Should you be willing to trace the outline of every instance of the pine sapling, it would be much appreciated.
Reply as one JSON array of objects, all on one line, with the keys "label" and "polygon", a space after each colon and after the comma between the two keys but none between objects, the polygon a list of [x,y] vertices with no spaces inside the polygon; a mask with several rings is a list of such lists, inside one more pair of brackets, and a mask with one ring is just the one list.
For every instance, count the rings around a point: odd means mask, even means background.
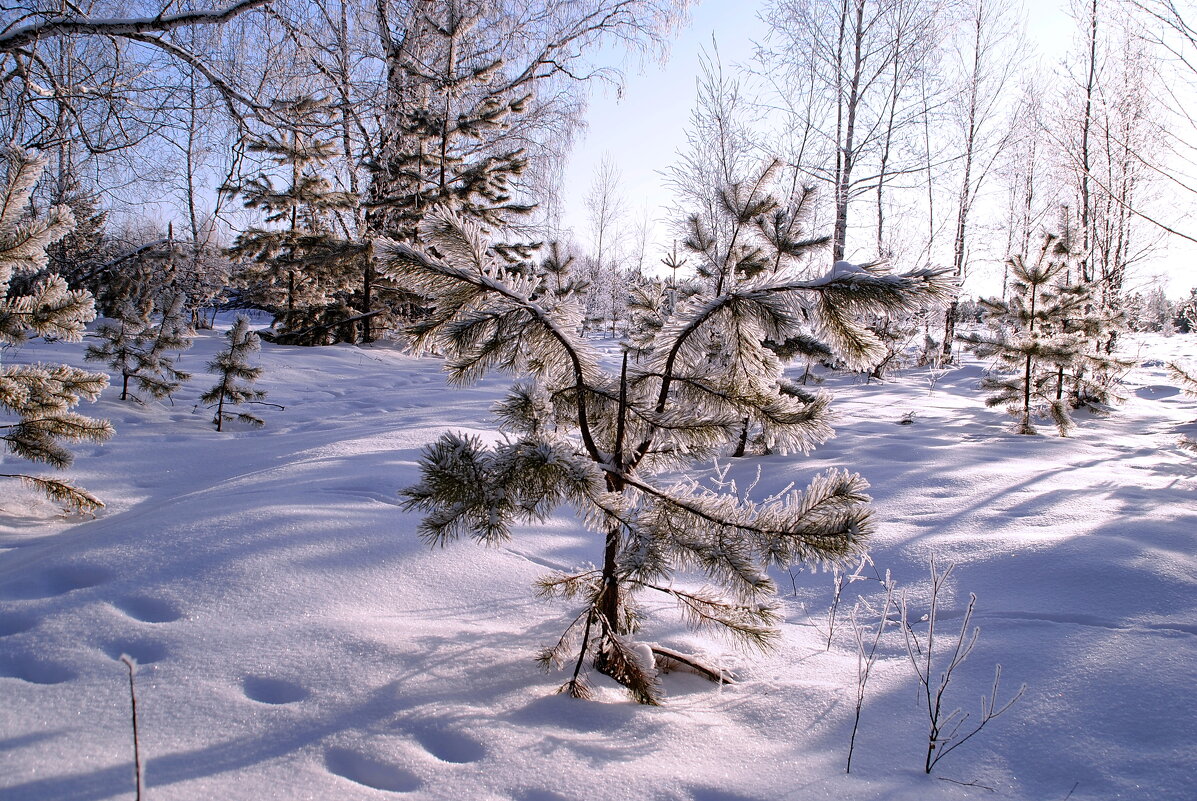
[{"label": "pine sapling", "polygon": [[182,294],[178,294],[164,306],[158,324],[148,326],[144,333],[145,349],[138,356],[137,369],[133,377],[140,389],[157,399],[169,398],[181,384],[189,380],[190,374],[175,367],[177,356],[171,356],[172,352],[180,352],[191,348],[194,332],[184,315],[184,298]]},{"label": "pine sapling", "polygon": [[1037,413],[1047,412],[1063,437],[1075,426],[1060,388],[1061,375],[1079,359],[1084,342],[1065,330],[1066,319],[1080,316],[1085,302],[1084,295],[1062,282],[1076,259],[1058,236],[1048,235],[1033,261],[1020,254],[1011,257],[1008,263],[1013,281],[1009,299],[989,299],[981,302],[991,326],[990,332],[966,334],[958,338],[983,358],[996,357],[1001,371],[984,379],[981,386],[993,393],[985,400],[988,406],[1004,406],[1018,419],[1017,432],[1021,434],[1037,434],[1033,419]]},{"label": "pine sapling", "polygon": [[127,298],[118,305],[113,317],[98,325],[94,334],[102,340],[100,344],[89,346],[85,353],[85,360],[102,362],[122,378],[120,400],[126,400],[132,397],[129,391],[130,380],[138,375],[148,346],[151,308],[148,302],[138,306]]},{"label": "pine sapling", "polygon": [[[779,615],[769,567],[841,562],[859,554],[872,527],[866,481],[839,469],[816,475],[808,485],[759,502],[689,484],[668,485],[653,474],[711,457],[739,441],[747,418],[757,441],[779,451],[807,451],[831,436],[827,398],[783,393],[781,362],[762,342],[786,340],[814,320],[822,337],[852,365],[865,365],[878,356],[882,345],[860,322],[860,316],[912,309],[947,294],[942,271],[927,270],[894,276],[870,268],[806,279],[803,258],[824,239],[789,242],[784,253],[772,245],[765,216],[782,204],[767,192],[777,166],[773,165],[749,184],[727,187],[720,195],[727,222],[716,235],[696,220],[688,250],[702,261],[690,291],[673,309],[659,308],[661,324],[652,340],[638,343],[634,365],[626,350],[618,371],[604,367],[600,354],[577,333],[583,317],[578,302],[546,292],[544,274],[512,275],[496,260],[479,224],[445,208],[424,217],[419,238],[430,251],[392,242],[382,248],[389,276],[429,299],[430,312],[411,327],[416,343],[445,353],[450,382],[466,385],[497,369],[523,378],[494,409],[508,438],[491,447],[472,436],[447,432],[421,454],[419,483],[403,491],[407,508],[424,514],[418,530],[429,544],[444,545],[465,535],[487,544],[505,542],[515,522],[543,520],[559,505],[573,505],[602,542],[600,566],[547,576],[538,584],[541,596],[567,599],[581,605],[561,637],[539,657],[546,669],[577,660],[562,690],[580,698],[593,694],[584,672],[587,665],[617,681],[643,704],[661,701],[654,669],[632,639],[644,624],[638,595],[657,592],[676,603],[684,620],[697,627],[719,630],[752,647],[768,649],[778,636]],[[709,586],[692,588],[681,573],[699,573]]]},{"label": "pine sapling", "polygon": [[264,426],[264,420],[246,411],[231,413],[225,411],[226,404],[232,406],[262,403],[266,393],[252,388],[252,384],[260,376],[261,368],[252,366],[248,363],[249,356],[260,349],[259,335],[249,330],[249,319],[240,314],[226,336],[229,345],[207,364],[208,371],[219,376],[220,381],[199,399],[203,405],[217,407],[213,421],[218,432],[226,420],[237,420],[253,426]]}]

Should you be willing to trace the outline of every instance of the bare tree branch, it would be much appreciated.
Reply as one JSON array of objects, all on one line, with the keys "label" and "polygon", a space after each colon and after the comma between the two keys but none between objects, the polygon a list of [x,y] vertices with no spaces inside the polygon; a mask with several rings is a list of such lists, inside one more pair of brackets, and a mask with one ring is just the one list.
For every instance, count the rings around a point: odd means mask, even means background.
[{"label": "bare tree branch", "polygon": [[244,12],[267,4],[271,0],[238,0],[223,8],[187,12],[169,15],[162,13],[152,17],[132,18],[94,18],[79,16],[56,16],[25,25],[0,35],[0,52],[13,52],[33,43],[39,39],[74,34],[84,34],[128,37],[132,35],[169,31],[177,28],[201,24],[220,24]]}]

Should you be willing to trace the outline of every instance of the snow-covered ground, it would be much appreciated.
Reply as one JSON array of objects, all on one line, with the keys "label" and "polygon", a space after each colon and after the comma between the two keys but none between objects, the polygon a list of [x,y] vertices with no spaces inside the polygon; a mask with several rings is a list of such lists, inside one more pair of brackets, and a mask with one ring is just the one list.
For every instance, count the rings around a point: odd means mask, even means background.
[{"label": "snow-covered ground", "polygon": [[[827,649],[832,576],[822,572],[779,573],[787,616],[780,649],[761,658],[685,629],[663,604],[642,638],[699,654],[734,671],[740,682],[720,687],[681,673],[665,676],[666,706],[639,707],[610,685],[596,703],[553,694],[565,676],[542,674],[531,657],[562,632],[570,607],[534,599],[530,585],[542,572],[600,559],[600,543],[565,510],[544,526],[526,528],[506,547],[487,549],[466,541],[435,551],[420,543],[395,491],[415,481],[419,449],[447,427],[495,437],[487,410],[508,382],[498,377],[465,391],[446,387],[435,359],[414,359],[388,344],[307,349],[264,345],[262,386],[285,411],[263,408],[266,428],[215,432],[194,400],[211,382],[202,367],[221,342],[209,331],[183,361],[197,375],[171,405],[120,403],[112,389],[83,412],[111,418],[119,433],[108,444],[82,446],[69,476],[108,503],[95,519],[68,518],[9,480],[0,485],[0,797],[8,801],[89,801],[134,795],[128,688],[122,653],[135,656],[148,799],[468,799],[472,801],[836,799],[1194,799],[1197,789],[1197,458],[1175,447],[1181,434],[1197,434],[1197,401],[1180,394],[1163,363],[1197,354],[1194,338],[1136,338],[1129,345],[1139,364],[1125,379],[1126,401],[1112,418],[1085,417],[1073,438],[1016,436],[1003,412],[986,409],[975,387],[984,365],[971,362],[935,377],[916,369],[870,385],[835,376],[838,436],[809,458],[770,455],[727,462],[731,475],[763,496],[833,465],[856,469],[870,480],[880,522],[864,575],[891,573],[917,619],[927,607],[928,558],[957,566],[941,603],[940,638],[953,637],[971,591],[977,595],[978,646],[952,679],[947,701],[976,715],[1001,662],[1003,699],[1026,683],[1023,699],[925,775],[922,770],[928,730],[899,630],[886,633],[868,688],[850,776],[844,774],[856,689],[857,655],[847,617],[856,597],[881,598],[878,581],[861,580],[846,587]],[[81,346],[41,343],[5,359],[80,362]]]}]

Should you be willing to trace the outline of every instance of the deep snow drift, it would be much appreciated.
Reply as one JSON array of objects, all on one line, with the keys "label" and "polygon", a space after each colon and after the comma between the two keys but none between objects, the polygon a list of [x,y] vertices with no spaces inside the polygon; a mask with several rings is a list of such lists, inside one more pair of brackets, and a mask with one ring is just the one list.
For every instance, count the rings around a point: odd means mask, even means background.
[{"label": "deep snow drift", "polygon": [[[261,386],[285,411],[262,409],[267,427],[216,432],[194,399],[213,382],[202,367],[221,344],[220,332],[206,332],[182,361],[197,376],[170,405],[121,403],[112,389],[83,413],[112,418],[118,435],[105,445],[82,447],[69,477],[108,503],[95,519],[70,518],[9,480],[0,485],[0,797],[10,801],[89,801],[134,795],[128,690],[121,653],[135,656],[149,799],[351,799],[407,797],[529,801],[632,799],[1174,799],[1192,800],[1197,764],[1197,458],[1175,447],[1182,433],[1197,434],[1197,402],[1180,394],[1163,363],[1195,351],[1192,338],[1136,338],[1127,345],[1138,366],[1125,377],[1126,402],[1108,419],[1081,415],[1073,438],[1016,436],[1005,414],[985,408],[975,385],[985,365],[970,362],[939,375],[912,369],[879,384],[833,375],[839,435],[809,457],[772,455],[725,461],[728,475],[759,498],[834,465],[859,471],[871,481],[880,526],[864,576],[891,572],[916,619],[927,606],[928,558],[957,566],[942,606],[939,637],[954,637],[970,591],[976,593],[980,642],[949,687],[949,702],[976,716],[997,662],[1003,665],[1002,699],[1026,683],[1025,697],[926,775],[921,770],[928,728],[898,629],[886,633],[865,701],[851,775],[843,775],[856,693],[857,651],[847,619],[856,597],[881,598],[878,581],[848,584],[827,649],[832,575],[809,570],[777,575],[787,616],[780,649],[761,658],[681,627],[668,604],[658,605],[641,638],[696,653],[735,672],[740,682],[720,688],[679,672],[665,677],[666,706],[642,708],[609,683],[598,703],[553,694],[566,676],[542,674],[531,657],[562,633],[571,607],[534,599],[530,584],[544,571],[599,560],[601,543],[564,510],[545,526],[524,528],[507,547],[487,549],[465,541],[434,552],[414,537],[415,517],[400,511],[396,490],[413,482],[419,449],[447,428],[496,437],[487,409],[509,381],[496,377],[466,391],[446,387],[434,358],[414,359],[390,344],[306,349],[263,345]],[[5,360],[82,362],[80,345],[36,343]]]}]

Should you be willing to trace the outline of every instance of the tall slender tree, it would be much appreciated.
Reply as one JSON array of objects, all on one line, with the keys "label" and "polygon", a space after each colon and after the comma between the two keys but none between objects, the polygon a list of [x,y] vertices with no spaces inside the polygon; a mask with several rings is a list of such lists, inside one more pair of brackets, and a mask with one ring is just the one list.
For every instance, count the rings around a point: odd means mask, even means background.
[{"label": "tall slender tree", "polygon": [[[1000,105],[1014,76],[1014,66],[1019,60],[1018,43],[1012,8],[1005,0],[970,0],[962,5],[963,13],[962,25],[966,33],[960,48],[962,85],[958,93],[955,120],[959,128],[961,157],[959,185],[956,200],[952,263],[953,274],[962,286],[968,275],[971,217],[979,195],[995,164],[1011,140],[1014,131]],[[959,301],[953,300],[946,311],[943,351],[945,357],[951,357]]]}]

